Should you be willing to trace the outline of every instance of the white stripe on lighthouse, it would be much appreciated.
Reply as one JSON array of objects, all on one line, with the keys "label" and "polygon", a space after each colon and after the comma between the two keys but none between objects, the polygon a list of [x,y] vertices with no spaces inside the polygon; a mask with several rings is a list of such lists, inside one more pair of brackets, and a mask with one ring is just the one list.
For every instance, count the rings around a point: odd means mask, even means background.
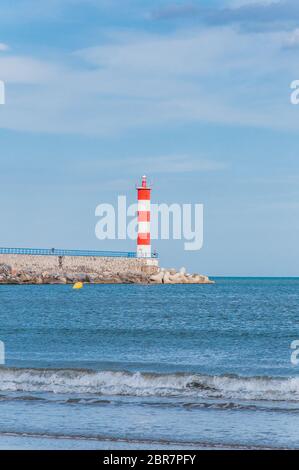
[{"label": "white stripe on lighthouse", "polygon": [[151,245],[138,245],[137,248],[137,256],[140,257],[151,257]]},{"label": "white stripe on lighthouse", "polygon": [[150,231],[150,222],[139,222],[138,225],[138,232],[139,234],[143,233],[143,234],[151,232]]},{"label": "white stripe on lighthouse", "polygon": [[138,211],[150,211],[150,200],[138,200]]}]

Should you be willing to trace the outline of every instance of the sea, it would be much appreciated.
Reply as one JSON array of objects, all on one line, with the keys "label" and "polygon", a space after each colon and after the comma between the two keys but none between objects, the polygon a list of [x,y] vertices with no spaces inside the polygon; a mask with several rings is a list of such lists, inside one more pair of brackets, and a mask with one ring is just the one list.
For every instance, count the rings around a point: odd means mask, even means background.
[{"label": "sea", "polygon": [[0,449],[295,449],[299,449],[299,370],[291,344],[299,338],[299,278],[215,278],[215,285],[86,285],[80,290],[73,290],[71,285],[0,285],[0,340],[5,344],[5,363],[0,368]]}]

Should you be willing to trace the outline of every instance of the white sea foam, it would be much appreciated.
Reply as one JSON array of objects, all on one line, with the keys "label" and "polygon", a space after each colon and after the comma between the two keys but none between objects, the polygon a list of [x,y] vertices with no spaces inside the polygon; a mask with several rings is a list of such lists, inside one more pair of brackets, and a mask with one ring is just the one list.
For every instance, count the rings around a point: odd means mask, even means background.
[{"label": "white sea foam", "polygon": [[286,378],[254,377],[243,377],[226,375],[218,376],[212,376],[196,374],[169,374],[131,373],[124,371],[99,371],[68,369],[27,369],[1,368],[0,373],[0,391],[45,392],[50,392],[63,394],[82,393],[109,395],[152,396],[171,396],[237,399],[266,400],[299,401],[299,377]]}]

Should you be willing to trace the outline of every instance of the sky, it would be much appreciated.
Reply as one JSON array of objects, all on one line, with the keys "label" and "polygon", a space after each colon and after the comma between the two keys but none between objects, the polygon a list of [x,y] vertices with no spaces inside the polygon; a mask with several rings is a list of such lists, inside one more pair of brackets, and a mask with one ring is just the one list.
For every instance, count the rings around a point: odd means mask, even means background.
[{"label": "sky", "polygon": [[291,82],[299,78],[299,2],[292,0],[197,0],[83,0],[2,0],[0,8],[0,79],[6,83],[6,104],[0,106],[0,202],[1,224],[0,247],[46,247],[109,250],[136,250],[132,240],[98,240],[95,235],[95,209],[100,202],[116,204],[118,195],[126,195],[130,204],[136,200],[135,184],[145,172],[152,183],[152,201],[156,203],[204,204],[204,244],[200,251],[184,251],[184,240],[156,240],[152,246],[159,252],[161,265],[212,275],[259,276],[299,276],[298,258],[299,204],[299,106],[290,104]]}]

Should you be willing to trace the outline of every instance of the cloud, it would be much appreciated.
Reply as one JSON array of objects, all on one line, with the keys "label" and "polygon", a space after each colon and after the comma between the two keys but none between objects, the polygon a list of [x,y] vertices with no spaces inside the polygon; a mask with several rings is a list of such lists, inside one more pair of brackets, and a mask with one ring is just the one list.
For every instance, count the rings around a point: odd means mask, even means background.
[{"label": "cloud", "polygon": [[165,20],[189,18],[197,23],[210,26],[231,25],[237,25],[243,29],[248,31],[263,30],[280,30],[293,28],[298,23],[299,15],[299,4],[297,0],[235,0],[230,3],[230,5],[222,7],[207,7],[193,3],[182,5],[175,4],[166,8],[158,9],[152,12],[152,19],[161,20]]},{"label": "cloud", "polygon": [[275,3],[279,3],[282,1],[280,0],[232,0],[229,2],[229,6],[232,7],[238,7],[252,5],[264,5],[268,6]]},{"label": "cloud", "polygon": [[289,105],[289,83],[297,74],[296,64],[282,48],[287,37],[286,33],[272,33],[251,35],[241,34],[232,27],[218,27],[183,30],[166,34],[148,34],[137,32],[128,34],[110,33],[102,44],[68,54],[55,61],[15,55],[11,52],[0,57],[0,78],[6,81],[6,106],[0,108],[0,128],[35,132],[70,133],[85,135],[112,135],[138,129],[200,122],[242,126],[299,130],[298,110]]},{"label": "cloud", "polygon": [[7,51],[9,48],[9,46],[3,43],[0,43],[0,52]]},{"label": "cloud", "polygon": [[10,55],[6,55],[4,56],[0,56],[0,77],[8,83],[31,84],[43,84],[51,83],[51,80],[58,79],[64,68],[60,65],[29,57]]},{"label": "cloud", "polygon": [[[152,175],[163,174],[190,174],[222,171],[228,168],[228,163],[224,161],[220,161],[193,155],[180,154],[178,155],[168,155],[142,156],[138,158],[134,157],[126,157],[125,162],[124,174],[148,174]],[[118,158],[108,158],[98,159],[85,157],[84,161],[77,161],[73,167],[81,178],[85,171],[90,171],[87,169],[92,168],[95,173],[101,174],[102,171],[109,171],[117,174],[121,160]],[[128,190],[131,188],[130,177],[121,179],[105,181],[101,185],[101,189],[114,190]]]},{"label": "cloud", "polygon": [[180,173],[201,172],[220,171],[227,168],[227,164],[223,162],[187,155],[164,155],[150,158],[149,157],[145,157],[137,159],[126,159],[126,166],[128,165],[134,168],[139,167],[146,173],[154,174],[155,173]]},{"label": "cloud", "polygon": [[299,29],[297,28],[286,36],[286,37],[283,44],[284,47],[290,49],[295,49],[299,47]]}]

